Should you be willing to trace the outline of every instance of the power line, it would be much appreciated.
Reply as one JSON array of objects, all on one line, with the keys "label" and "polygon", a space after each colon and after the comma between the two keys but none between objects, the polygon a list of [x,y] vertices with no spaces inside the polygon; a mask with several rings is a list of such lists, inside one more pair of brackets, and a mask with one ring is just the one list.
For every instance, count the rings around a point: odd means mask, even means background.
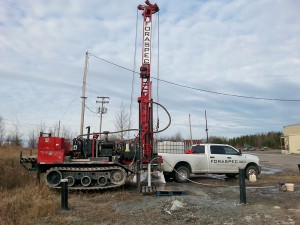
[{"label": "power line", "polygon": [[[138,20],[139,16],[138,15],[138,9],[137,7],[136,19],[136,23],[135,40],[134,57],[133,61],[134,61],[133,67],[131,89],[130,104],[129,119],[129,123],[128,127],[131,128],[132,109],[133,101],[134,88],[135,76],[135,72],[134,72],[136,68],[136,62],[137,46],[137,40]],[[128,134],[128,139],[129,137],[129,132]]]},{"label": "power line", "polygon": [[67,106],[60,119],[61,121],[63,119],[66,113],[69,109],[72,104],[76,99],[78,96],[79,91],[80,93],[81,88],[81,86],[76,93],[73,98],[70,102],[68,106]]},{"label": "power line", "polygon": [[[294,102],[299,102],[300,100],[300,99],[288,99],[272,98],[256,97],[252,96],[248,96],[232,94],[219,92],[213,91],[197,88],[192,87],[185,85],[180,84],[173,82],[168,81],[160,79],[161,82],[163,82],[177,86],[190,89],[208,93],[221,95],[226,96],[242,98],[251,99],[261,100],[276,101]],[[154,77],[153,79],[155,79]]]},{"label": "power line", "polygon": [[[198,88],[193,87],[186,85],[173,82],[165,80],[158,78],[152,77],[152,79],[162,82],[180,87],[198,91],[204,92],[212,94],[222,95],[225,96],[241,98],[259,100],[273,101],[292,102],[300,102],[300,99],[291,99],[273,98],[257,97],[251,96],[241,95],[226,93],[214,91]],[[129,71],[133,73],[139,74],[140,73],[135,71],[107,60],[93,54],[89,53],[92,56],[100,60],[113,65],[122,69]]]},{"label": "power line", "polygon": [[89,56],[90,55],[100,60],[113,65],[117,67],[121,68],[130,72],[132,72],[138,74],[140,73],[133,70],[117,64],[110,61],[102,58],[93,54],[89,52]]},{"label": "power line", "polygon": [[[38,128],[43,127],[43,124],[36,124],[24,122],[16,121],[2,118],[4,119],[2,120],[9,121],[9,123],[4,123],[8,125],[14,125],[12,126],[19,124],[21,125],[34,126]],[[54,127],[50,126],[45,126],[45,129],[54,129]]]},{"label": "power line", "polygon": [[35,126],[39,127],[41,125],[36,124],[28,123],[17,121],[6,119],[3,118],[3,120],[11,122],[10,125],[21,124],[33,126]]},{"label": "power line", "polygon": [[96,115],[97,115],[98,118],[98,114],[90,109],[85,103],[85,107],[91,112]]}]

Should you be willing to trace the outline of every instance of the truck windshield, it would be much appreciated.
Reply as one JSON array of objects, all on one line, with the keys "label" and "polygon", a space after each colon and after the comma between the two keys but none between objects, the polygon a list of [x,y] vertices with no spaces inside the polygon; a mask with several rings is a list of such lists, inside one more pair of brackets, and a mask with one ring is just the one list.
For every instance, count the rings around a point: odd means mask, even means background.
[{"label": "truck windshield", "polygon": [[228,146],[225,146],[225,151],[227,155],[239,155],[239,152],[232,148]]}]

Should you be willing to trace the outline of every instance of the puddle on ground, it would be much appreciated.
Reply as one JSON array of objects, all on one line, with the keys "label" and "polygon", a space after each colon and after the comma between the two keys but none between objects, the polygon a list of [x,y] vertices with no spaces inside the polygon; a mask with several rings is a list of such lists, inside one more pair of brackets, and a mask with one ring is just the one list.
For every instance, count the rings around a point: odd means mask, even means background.
[{"label": "puddle on ground", "polygon": [[226,175],[211,174],[208,174],[207,177],[220,180],[227,180],[228,179]]},{"label": "puddle on ground", "polygon": [[282,172],[283,170],[282,168],[272,167],[264,166],[263,165],[261,174],[274,174]]}]

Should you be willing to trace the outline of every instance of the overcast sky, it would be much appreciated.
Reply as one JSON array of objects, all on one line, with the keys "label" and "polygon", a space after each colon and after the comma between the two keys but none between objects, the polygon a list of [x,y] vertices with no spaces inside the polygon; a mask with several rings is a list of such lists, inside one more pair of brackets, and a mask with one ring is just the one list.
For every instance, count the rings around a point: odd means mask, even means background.
[{"label": "overcast sky", "polygon": [[[209,135],[229,137],[273,131],[282,131],[285,125],[300,124],[300,0],[229,1],[175,0],[170,1],[156,0],[160,9],[159,14],[153,15],[153,40],[151,76],[153,77],[153,99],[166,107],[172,118],[172,125],[160,136],[169,136],[179,132],[185,138],[189,138],[189,113],[191,117],[193,138],[205,138],[205,121],[204,112],[207,111]],[[140,91],[140,80],[139,75],[105,62],[101,58],[129,69],[139,71],[141,63],[142,15],[138,10],[137,44],[135,57],[135,39],[137,16],[137,6],[145,2],[141,0],[91,0],[87,1],[73,0],[67,1],[1,0],[0,8],[0,114],[3,118],[7,129],[11,129],[14,122],[19,121],[25,139],[28,133],[44,122],[48,129],[61,121],[62,125],[78,134],[80,126],[81,100],[81,91],[86,50],[91,53],[88,61],[87,88],[87,106],[90,110],[86,109],[85,126],[91,125],[91,131],[99,131],[99,117],[93,113],[99,105],[96,101],[96,96],[110,96],[110,102],[105,106],[109,109],[104,116],[102,130],[115,131],[115,113],[123,103],[129,111],[133,93],[132,110],[133,129],[138,127],[138,106],[137,101]],[[158,113],[161,130],[168,122],[168,118],[164,110],[154,107],[154,124]],[[299,100],[297,101],[277,101],[279,100]],[[131,92],[132,83],[134,88]]]}]

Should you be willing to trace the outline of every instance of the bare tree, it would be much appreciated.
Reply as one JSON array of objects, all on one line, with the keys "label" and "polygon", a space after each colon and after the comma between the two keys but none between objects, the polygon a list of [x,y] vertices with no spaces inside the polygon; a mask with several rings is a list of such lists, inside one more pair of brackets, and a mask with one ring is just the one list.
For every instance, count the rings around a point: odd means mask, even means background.
[{"label": "bare tree", "polygon": [[39,125],[36,129],[36,133],[37,137],[38,138],[40,134],[40,132],[44,132],[42,133],[46,132],[46,123],[43,121],[41,121]]},{"label": "bare tree", "polygon": [[32,148],[33,148],[37,147],[38,137],[38,136],[35,131],[34,129],[29,133],[28,146]]},{"label": "bare tree", "polygon": [[11,134],[7,134],[9,135],[6,135],[5,141],[5,145],[6,147],[10,147],[12,142],[12,139]]},{"label": "bare tree", "polygon": [[60,132],[60,136],[66,139],[70,139],[74,138],[72,137],[72,133],[70,129],[71,128],[68,128],[64,126],[63,125]]},{"label": "bare tree", "polygon": [[182,136],[179,130],[176,134],[175,132],[175,135],[171,136],[170,139],[170,140],[175,141],[179,141],[183,140]]},{"label": "bare tree", "polygon": [[57,138],[60,134],[58,133],[60,132],[59,129],[59,125],[60,124],[56,123],[50,128],[49,129],[49,133],[53,134],[51,135],[53,136],[57,136]]},{"label": "bare tree", "polygon": [[20,131],[20,124],[18,120],[17,119],[16,123],[13,124],[13,128],[11,132],[11,144],[17,146],[21,146],[22,144],[22,135]]},{"label": "bare tree", "polygon": [[178,133],[177,131],[174,135],[168,136],[165,135],[159,136],[158,135],[156,139],[158,140],[165,141],[163,140],[168,141],[182,141],[184,139],[181,134],[179,130]]},{"label": "bare tree", "polygon": [[[51,133],[52,136],[56,136],[56,128],[52,128],[52,127],[48,129],[48,133]],[[45,133],[46,133],[46,132],[45,131]]]},{"label": "bare tree", "polygon": [[3,120],[3,119],[0,115],[0,147],[3,146],[3,145],[5,141],[5,132],[6,134],[5,130],[5,126]]},{"label": "bare tree", "polygon": [[127,132],[123,132],[125,130],[127,130],[129,127],[129,115],[128,111],[122,102],[121,105],[118,111],[116,112],[115,117],[115,127],[117,131],[123,131],[117,134],[119,135],[117,135],[121,141],[122,140],[123,140]]}]

